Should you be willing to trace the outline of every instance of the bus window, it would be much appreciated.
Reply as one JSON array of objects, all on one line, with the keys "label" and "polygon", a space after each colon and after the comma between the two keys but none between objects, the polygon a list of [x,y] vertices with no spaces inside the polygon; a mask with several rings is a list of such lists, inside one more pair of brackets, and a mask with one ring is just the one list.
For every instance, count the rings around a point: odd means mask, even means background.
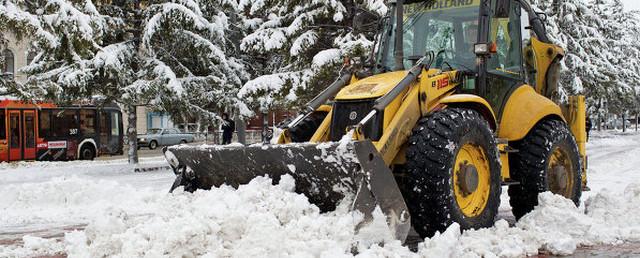
[{"label": "bus window", "polygon": [[120,130],[119,125],[120,123],[119,118],[119,114],[116,112],[111,112],[111,136],[119,136],[120,134]]},{"label": "bus window", "polygon": [[96,132],[96,110],[90,109],[83,109],[81,110],[80,111],[80,127],[81,133],[85,136],[94,136]]},{"label": "bus window", "polygon": [[76,110],[57,110],[55,114],[53,119],[54,121],[53,136],[65,136],[76,135],[78,134],[77,121]]},{"label": "bus window", "polygon": [[36,139],[35,138],[35,133],[34,114],[25,112],[24,114],[25,124],[25,148],[35,148]]},{"label": "bus window", "polygon": [[1,112],[0,110],[0,140],[5,140],[6,138],[6,119],[5,114],[3,109]]},{"label": "bus window", "polygon": [[51,110],[41,110],[39,114],[39,137],[48,137],[52,136]]}]

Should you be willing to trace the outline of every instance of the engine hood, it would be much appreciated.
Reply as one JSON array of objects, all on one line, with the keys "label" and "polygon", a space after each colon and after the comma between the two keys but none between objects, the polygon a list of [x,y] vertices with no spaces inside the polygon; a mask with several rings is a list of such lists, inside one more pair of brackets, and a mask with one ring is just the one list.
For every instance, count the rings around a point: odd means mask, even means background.
[{"label": "engine hood", "polygon": [[346,86],[336,95],[336,100],[349,100],[368,99],[381,97],[388,92],[402,80],[406,75],[408,71],[397,71],[395,72],[390,72],[371,76]]}]

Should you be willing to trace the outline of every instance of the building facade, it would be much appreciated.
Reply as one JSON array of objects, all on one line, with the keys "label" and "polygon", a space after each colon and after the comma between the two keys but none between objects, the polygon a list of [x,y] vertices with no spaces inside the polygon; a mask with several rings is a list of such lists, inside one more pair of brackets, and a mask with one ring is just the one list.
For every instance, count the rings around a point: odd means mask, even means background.
[{"label": "building facade", "polygon": [[[176,126],[169,115],[165,113],[149,111],[148,107],[142,106],[136,106],[136,114],[137,118],[136,125],[136,129],[138,134],[147,134],[148,129],[157,128],[176,128]],[[125,118],[128,116],[125,108],[121,108],[123,111],[123,126],[128,129],[128,120]]]},{"label": "building facade", "polygon": [[30,63],[34,58],[37,53],[30,51],[30,41],[27,39],[18,40],[14,34],[9,32],[2,32],[4,37],[7,41],[5,45],[0,45],[0,53],[4,58],[5,61],[2,70],[2,74],[8,74],[14,78],[16,82],[21,83],[26,82],[26,75],[20,71],[20,69]]}]

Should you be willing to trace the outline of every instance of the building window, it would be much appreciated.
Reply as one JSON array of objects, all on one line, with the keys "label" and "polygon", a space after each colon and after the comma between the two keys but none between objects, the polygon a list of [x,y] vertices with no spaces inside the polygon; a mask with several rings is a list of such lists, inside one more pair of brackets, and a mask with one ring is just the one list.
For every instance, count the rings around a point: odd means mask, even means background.
[{"label": "building window", "polygon": [[30,65],[32,63],[35,58],[37,54],[36,52],[32,51],[30,51],[27,55],[27,61],[26,59],[27,63],[25,64]]},{"label": "building window", "polygon": [[2,69],[2,73],[4,74],[9,73],[10,78],[13,78],[14,70],[14,56],[13,54],[10,50],[6,49],[2,51],[2,54],[4,58],[4,63]]}]

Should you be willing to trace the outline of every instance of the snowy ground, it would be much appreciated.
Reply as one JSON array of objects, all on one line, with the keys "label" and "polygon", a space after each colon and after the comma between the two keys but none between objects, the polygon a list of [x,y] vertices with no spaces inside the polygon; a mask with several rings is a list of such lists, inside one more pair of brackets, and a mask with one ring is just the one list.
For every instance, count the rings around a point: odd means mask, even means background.
[{"label": "snowy ground", "polygon": [[[25,162],[0,165],[0,257],[15,257],[66,254],[72,257],[190,257],[194,256],[223,257],[349,257],[355,255],[361,257],[516,257],[546,253],[561,255],[571,254],[580,246],[621,244],[640,241],[640,158],[640,134],[622,134],[608,132],[594,135],[588,146],[590,167],[589,182],[592,191],[584,194],[580,208],[575,208],[570,201],[548,194],[541,195],[541,206],[514,225],[507,198],[504,194],[499,220],[494,227],[460,234],[456,224],[445,232],[421,243],[417,253],[412,252],[398,242],[389,240],[385,227],[378,222],[356,234],[353,229],[362,217],[358,214],[350,213],[345,205],[330,213],[320,214],[317,207],[309,204],[304,196],[293,193],[294,181],[285,179],[275,187],[265,178],[258,178],[237,190],[227,187],[191,194],[182,192],[166,193],[174,177],[169,171],[134,173],[124,160],[85,162]],[[141,163],[149,166],[166,165],[162,158],[146,158]]]}]

